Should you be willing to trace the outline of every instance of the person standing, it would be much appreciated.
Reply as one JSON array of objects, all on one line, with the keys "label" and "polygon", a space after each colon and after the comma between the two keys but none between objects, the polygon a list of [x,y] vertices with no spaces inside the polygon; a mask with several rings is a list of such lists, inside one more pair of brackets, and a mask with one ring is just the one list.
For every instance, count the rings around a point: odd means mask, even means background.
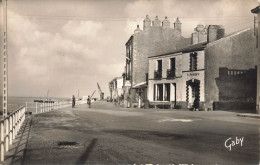
[{"label": "person standing", "polygon": [[91,107],[91,100],[90,96],[88,96],[87,103],[89,107],[90,109]]},{"label": "person standing", "polygon": [[199,97],[197,96],[196,95],[194,100],[193,107],[193,111],[198,111],[199,109]]},{"label": "person standing", "polygon": [[75,96],[73,94],[72,99],[72,108],[75,108]]}]

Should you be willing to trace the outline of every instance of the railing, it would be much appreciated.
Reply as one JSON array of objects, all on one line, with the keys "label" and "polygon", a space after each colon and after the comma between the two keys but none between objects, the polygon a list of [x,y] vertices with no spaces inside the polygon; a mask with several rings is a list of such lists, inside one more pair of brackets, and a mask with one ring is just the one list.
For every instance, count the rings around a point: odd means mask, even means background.
[{"label": "railing", "polygon": [[[68,107],[72,105],[71,101],[60,101],[56,102],[41,102],[43,103],[35,102],[26,102],[25,105],[17,110],[13,111],[10,115],[0,121],[1,137],[0,136],[1,144],[1,150],[0,161],[4,161],[4,157],[5,153],[9,151],[9,146],[13,144],[13,139],[14,141],[15,137],[20,129],[25,119],[25,113],[29,111],[33,112],[32,109],[35,109],[34,114],[37,114],[46,112],[63,108]],[[86,103],[86,101],[76,101],[77,105]]]},{"label": "railing", "polygon": [[227,72],[227,75],[233,76],[245,74],[249,71],[247,70],[233,70],[229,69]]},{"label": "railing", "polygon": [[167,78],[175,78],[176,77],[175,70],[169,69],[167,69]]},{"label": "railing", "polygon": [[245,75],[249,72],[250,72],[251,69],[247,70],[242,70],[234,69],[230,69],[223,67],[224,68],[219,68],[219,75],[222,76],[234,76],[241,75]]},{"label": "railing", "polygon": [[26,111],[32,112],[33,114],[37,114],[47,112],[54,110],[60,109],[71,106],[71,101],[60,101],[56,102],[26,102],[26,107],[25,105]]},{"label": "railing", "polygon": [[155,70],[154,73],[154,78],[157,79],[161,79],[162,77],[162,71],[160,70]]},{"label": "railing", "polygon": [[[26,107],[26,111],[32,112],[33,114],[37,114],[47,112],[54,110],[61,109],[63,108],[72,106],[72,102],[70,101],[57,101],[55,102],[26,102],[25,109]],[[76,105],[82,104],[86,103],[86,100],[81,100],[83,101],[76,101]]]},{"label": "railing", "polygon": [[23,107],[13,112],[8,116],[0,121],[1,135],[1,155],[0,157],[1,161],[4,161],[4,154],[9,151],[9,145],[13,145],[13,141],[25,119],[25,107]]}]

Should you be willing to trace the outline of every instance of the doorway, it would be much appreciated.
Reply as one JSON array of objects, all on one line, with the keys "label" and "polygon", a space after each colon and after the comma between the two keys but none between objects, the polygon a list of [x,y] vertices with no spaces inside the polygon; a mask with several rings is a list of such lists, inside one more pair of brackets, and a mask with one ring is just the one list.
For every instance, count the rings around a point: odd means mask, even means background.
[{"label": "doorway", "polygon": [[193,108],[194,106],[194,102],[195,104],[195,106],[199,107],[200,95],[200,82],[199,80],[195,80],[193,79],[186,82],[186,88],[187,98],[186,96],[187,106],[189,108]]}]

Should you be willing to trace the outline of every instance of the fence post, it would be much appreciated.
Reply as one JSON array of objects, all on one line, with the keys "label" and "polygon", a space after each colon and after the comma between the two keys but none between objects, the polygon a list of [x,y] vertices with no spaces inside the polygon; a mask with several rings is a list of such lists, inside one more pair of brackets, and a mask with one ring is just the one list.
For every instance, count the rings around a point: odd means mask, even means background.
[{"label": "fence post", "polygon": [[27,101],[26,104],[26,111],[28,111],[27,106]]},{"label": "fence post", "polygon": [[15,139],[15,113],[11,116],[13,116],[13,139]]},{"label": "fence post", "polygon": [[6,133],[6,137],[5,141],[6,147],[6,151],[7,153],[9,149],[8,145],[9,147],[9,118],[7,118],[5,119],[6,125],[5,123],[6,127],[6,131],[5,129]]},{"label": "fence post", "polygon": [[18,110],[18,125],[17,134],[20,129],[20,110]]},{"label": "fence post", "polygon": [[13,135],[13,124],[12,126],[13,122],[12,116],[11,114],[9,120],[10,118],[10,129],[9,127],[10,131],[10,136],[9,137],[10,141],[10,145],[12,145]]},{"label": "fence post", "polygon": [[4,119],[1,123],[1,161],[4,161]]},{"label": "fence post", "polygon": [[36,103],[36,115],[37,113],[37,101]]}]

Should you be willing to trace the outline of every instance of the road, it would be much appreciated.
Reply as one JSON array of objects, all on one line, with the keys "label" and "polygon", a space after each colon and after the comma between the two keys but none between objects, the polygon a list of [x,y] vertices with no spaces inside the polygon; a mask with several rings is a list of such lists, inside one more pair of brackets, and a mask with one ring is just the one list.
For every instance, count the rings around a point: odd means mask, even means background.
[{"label": "road", "polygon": [[[87,108],[87,104],[79,105],[75,108],[68,108],[36,115],[32,116],[30,135],[22,164],[135,164],[157,164],[190,163],[199,164],[259,164],[259,119],[238,117],[235,113],[219,111],[203,112],[180,111],[153,109],[131,109],[115,107],[113,103],[101,102],[97,102],[92,104],[92,108]],[[230,149],[225,147],[225,141],[228,140],[226,145],[231,144],[231,140],[238,142],[235,137],[243,139],[242,143],[236,144]]]}]

